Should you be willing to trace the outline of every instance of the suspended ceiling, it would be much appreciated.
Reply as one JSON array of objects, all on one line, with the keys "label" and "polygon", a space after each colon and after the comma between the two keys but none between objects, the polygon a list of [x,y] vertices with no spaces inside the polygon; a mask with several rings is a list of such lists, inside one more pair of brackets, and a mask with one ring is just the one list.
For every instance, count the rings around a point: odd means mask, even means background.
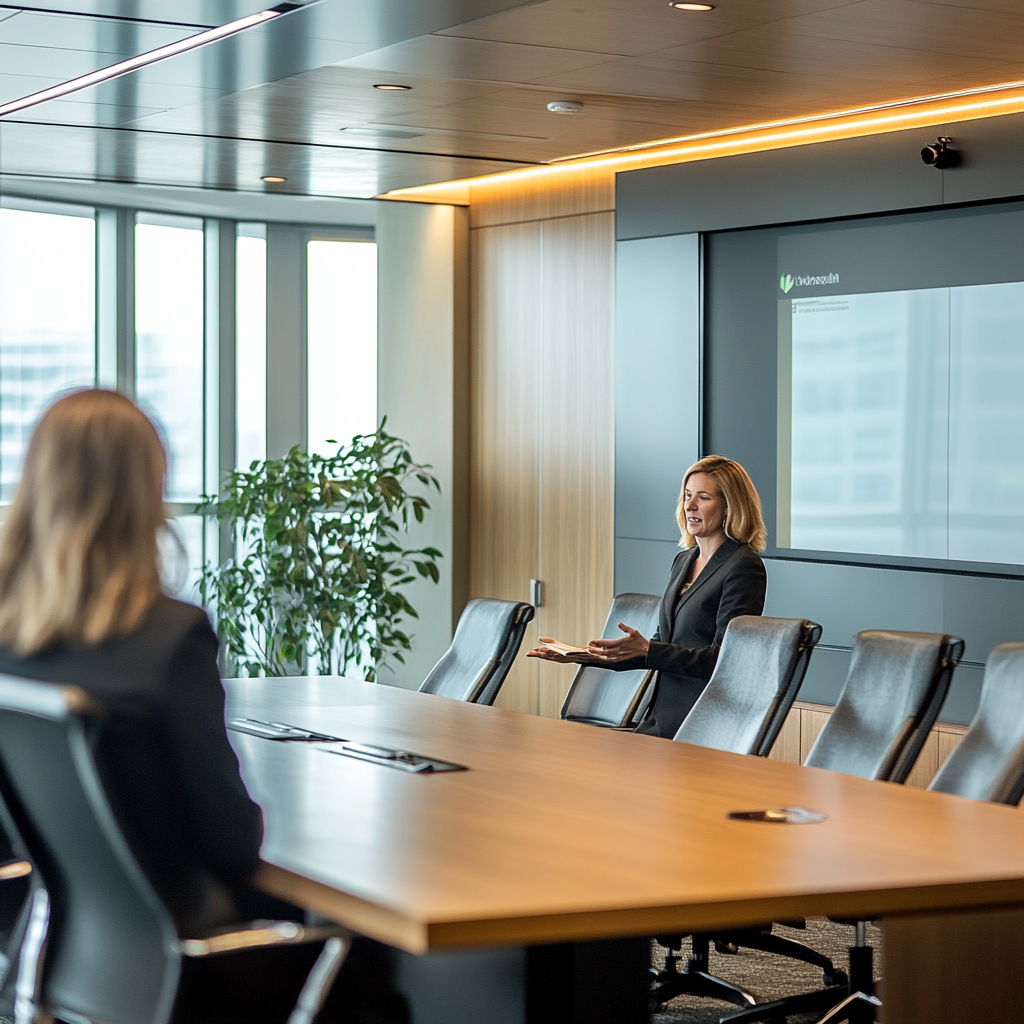
[{"label": "suspended ceiling", "polygon": [[[15,189],[19,180],[88,181],[331,197],[368,198],[391,189],[486,173],[669,137],[1024,78],[1024,4],[1019,0],[720,0],[713,11],[697,14],[672,10],[665,0],[540,0],[320,0],[265,25],[87,90],[19,112],[0,121],[0,163],[4,188]],[[266,7],[269,0],[44,0],[46,11],[0,3],[0,102],[13,99]],[[583,103],[580,114],[551,114],[545,104],[560,98]],[[372,87],[382,82],[412,86],[407,92],[382,92]],[[272,173],[288,180],[270,186],[259,180]]]}]

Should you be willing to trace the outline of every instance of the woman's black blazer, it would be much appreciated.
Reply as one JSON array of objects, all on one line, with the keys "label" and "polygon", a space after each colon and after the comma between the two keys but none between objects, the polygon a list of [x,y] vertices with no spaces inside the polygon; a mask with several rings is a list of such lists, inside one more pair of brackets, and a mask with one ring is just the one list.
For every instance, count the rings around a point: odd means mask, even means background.
[{"label": "woman's black blazer", "polygon": [[107,710],[96,751],[97,761],[120,824],[148,876],[182,928],[206,927],[245,913],[249,879],[257,867],[263,831],[260,808],[249,798],[224,726],[225,697],[217,666],[218,642],[205,611],[195,606],[160,596],[140,626],[127,635],[86,648],[63,646],[24,658],[0,648],[0,673],[79,686],[101,701]]},{"label": "woman's black blazer", "polygon": [[682,588],[699,553],[697,546],[679,552],[673,563],[669,583],[660,607],[658,628],[651,640],[647,657],[620,664],[617,668],[648,668],[657,670],[654,695],[647,715],[637,731],[672,738],[711,677],[728,623],[739,615],[760,615],[764,609],[767,577],[762,559],[747,545],[728,538],[717,550],[693,584],[682,594]]}]

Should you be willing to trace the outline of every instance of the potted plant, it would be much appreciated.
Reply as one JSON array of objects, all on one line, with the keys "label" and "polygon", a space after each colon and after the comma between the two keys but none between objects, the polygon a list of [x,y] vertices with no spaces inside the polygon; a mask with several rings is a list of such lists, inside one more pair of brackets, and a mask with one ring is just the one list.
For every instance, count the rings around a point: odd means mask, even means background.
[{"label": "potted plant", "polygon": [[358,436],[331,456],[308,453],[296,446],[283,458],[251,463],[248,471],[232,471],[221,494],[205,497],[200,509],[231,527],[235,555],[219,566],[205,566],[200,583],[201,597],[216,619],[229,674],[253,676],[302,674],[307,665],[323,675],[356,671],[371,681],[391,658],[403,663],[402,652],[410,649],[412,639],[402,628],[402,619],[418,615],[401,590],[420,576],[438,582],[441,552],[434,548],[406,549],[400,541],[412,518],[420,523],[430,506],[424,496],[408,488],[441,489],[427,466],[414,462],[405,442],[385,432],[386,418],[375,433]]}]

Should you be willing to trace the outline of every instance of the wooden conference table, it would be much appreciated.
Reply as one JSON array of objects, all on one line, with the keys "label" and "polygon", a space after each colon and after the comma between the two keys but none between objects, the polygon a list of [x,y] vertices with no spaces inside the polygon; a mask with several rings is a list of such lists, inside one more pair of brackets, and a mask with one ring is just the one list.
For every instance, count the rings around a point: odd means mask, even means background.
[{"label": "wooden conference table", "polygon": [[[268,891],[345,924],[360,933],[411,952],[550,943],[700,930],[822,914],[850,917],[878,917],[1024,906],[1024,812],[779,762],[525,715],[343,678],[227,679],[228,716],[281,721],[361,742],[399,747],[468,766],[469,771],[413,774],[323,752],[319,745],[273,742],[231,732],[247,783],[266,811],[267,831],[259,884]],[[814,825],[785,825],[729,820],[728,811],[799,805],[828,813],[828,820]],[[899,933],[888,929],[886,966],[891,972],[900,962]],[[887,1004],[896,996],[892,977],[886,991]]]}]

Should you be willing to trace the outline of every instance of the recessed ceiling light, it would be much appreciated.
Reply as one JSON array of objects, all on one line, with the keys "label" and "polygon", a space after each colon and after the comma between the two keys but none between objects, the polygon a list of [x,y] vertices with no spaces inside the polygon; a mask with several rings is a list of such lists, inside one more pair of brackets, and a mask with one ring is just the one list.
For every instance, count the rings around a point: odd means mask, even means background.
[{"label": "recessed ceiling light", "polygon": [[406,85],[381,83],[383,84],[375,84],[372,88],[383,91],[409,91],[413,87]]},{"label": "recessed ceiling light", "polygon": [[282,176],[269,175],[263,176],[261,180],[268,183],[282,183],[287,181],[287,178]]},{"label": "recessed ceiling light", "polygon": [[562,113],[576,113],[582,111],[584,107],[583,103],[575,101],[561,100],[549,102],[546,109],[551,112]]},{"label": "recessed ceiling light", "polygon": [[701,11],[708,11],[714,9],[714,5],[701,3],[679,2],[675,0],[670,0],[669,6],[679,10],[700,12]]}]

